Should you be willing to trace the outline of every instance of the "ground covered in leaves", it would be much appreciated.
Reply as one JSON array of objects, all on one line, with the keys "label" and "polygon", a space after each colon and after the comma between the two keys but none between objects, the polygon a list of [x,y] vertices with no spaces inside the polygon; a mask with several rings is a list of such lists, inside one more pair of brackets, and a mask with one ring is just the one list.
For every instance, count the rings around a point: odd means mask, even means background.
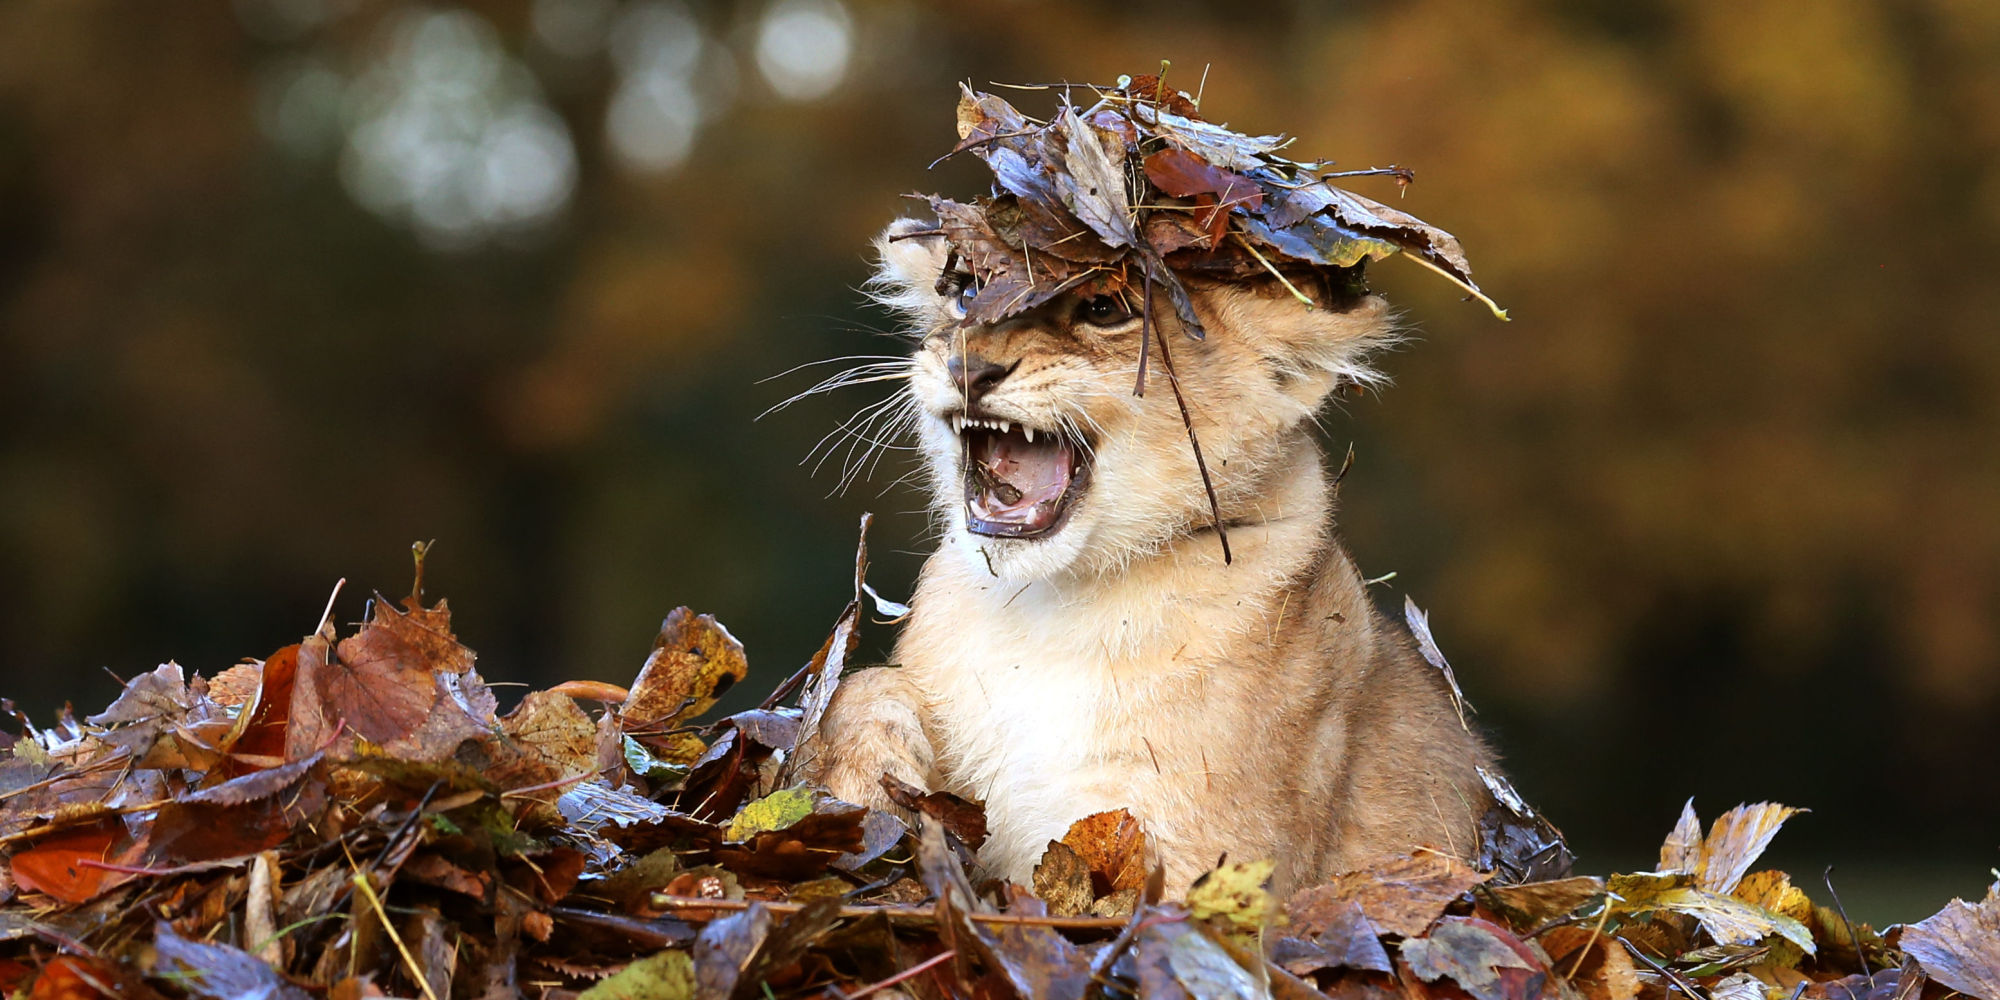
[{"label": "ground covered in leaves", "polygon": [[985,822],[978,804],[909,787],[891,789],[906,813],[870,812],[790,780],[868,608],[886,607],[860,584],[821,651],[756,709],[705,723],[697,718],[748,671],[742,646],[712,617],[675,609],[629,687],[578,681],[527,694],[506,714],[451,629],[448,606],[421,600],[421,558],[413,597],[372,601],[364,621],[343,634],[330,620],[301,642],[205,678],[170,663],[137,678],[104,710],[38,727],[17,710],[0,771],[0,989],[32,998],[253,1000],[372,997],[672,1000],[685,997],[1339,997],[1348,1000],[1666,1000],[1939,1000],[1957,994],[2000,1000],[2000,888],[1978,905],[1956,901],[1921,923],[1880,930],[1853,924],[1756,859],[1794,809],[1767,803],[1733,808],[1703,832],[1690,804],[1651,872],[1520,881],[1520,865],[1486,873],[1435,853],[1397,858],[1279,898],[1267,888],[1268,860],[1227,860],[1180,900],[1162,899],[1141,825],[1123,811],[1085,817],[1049,848],[1029,887],[991,880],[975,861]]}]

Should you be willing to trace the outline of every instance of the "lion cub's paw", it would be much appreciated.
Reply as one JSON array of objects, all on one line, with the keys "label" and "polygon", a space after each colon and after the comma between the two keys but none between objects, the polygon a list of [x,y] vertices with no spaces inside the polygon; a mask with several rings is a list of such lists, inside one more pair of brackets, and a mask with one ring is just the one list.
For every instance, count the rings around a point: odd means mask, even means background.
[{"label": "lion cub's paw", "polygon": [[818,780],[833,796],[874,809],[891,812],[908,821],[913,817],[890,801],[880,782],[884,774],[925,790],[934,786],[934,752],[920,720],[921,695],[895,668],[872,668],[843,677],[820,723],[821,752]]}]

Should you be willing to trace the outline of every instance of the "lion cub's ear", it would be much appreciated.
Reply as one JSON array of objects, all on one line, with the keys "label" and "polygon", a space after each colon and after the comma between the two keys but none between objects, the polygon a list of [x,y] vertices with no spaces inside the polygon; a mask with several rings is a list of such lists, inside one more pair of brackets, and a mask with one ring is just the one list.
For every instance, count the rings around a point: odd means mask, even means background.
[{"label": "lion cub's ear", "polygon": [[868,283],[867,291],[875,301],[890,309],[919,332],[933,329],[948,319],[943,298],[935,288],[948,256],[946,241],[940,236],[911,236],[936,227],[918,220],[903,217],[891,223],[874,241],[877,262],[876,271]]},{"label": "lion cub's ear", "polygon": [[1210,302],[1226,319],[1228,329],[1244,331],[1279,375],[1286,391],[1307,407],[1316,407],[1325,395],[1341,385],[1351,383],[1373,387],[1387,383],[1387,378],[1372,366],[1374,354],[1400,341],[1394,312],[1381,296],[1370,294],[1343,304],[1345,308],[1307,307],[1282,288],[1272,284],[1223,287]]}]

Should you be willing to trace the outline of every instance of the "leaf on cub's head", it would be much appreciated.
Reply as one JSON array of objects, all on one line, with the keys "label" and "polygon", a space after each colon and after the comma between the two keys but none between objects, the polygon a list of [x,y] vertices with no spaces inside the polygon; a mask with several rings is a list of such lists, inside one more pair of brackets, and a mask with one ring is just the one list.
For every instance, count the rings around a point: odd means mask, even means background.
[{"label": "leaf on cub's head", "polygon": [[1279,135],[1248,135],[1203,119],[1196,100],[1147,74],[1099,89],[1097,102],[1080,108],[1065,90],[1062,104],[1046,122],[1035,121],[996,95],[960,88],[953,153],[970,152],[992,170],[994,195],[967,203],[931,198],[944,237],[977,285],[962,322],[968,325],[996,322],[1039,305],[1066,289],[1087,283],[1090,295],[1117,294],[1163,284],[1191,337],[1200,339],[1200,323],[1179,307],[1186,297],[1181,275],[1228,281],[1278,281],[1309,306],[1314,303],[1289,279],[1339,274],[1339,286],[1361,285],[1361,267],[1369,260],[1402,254],[1454,282],[1504,319],[1506,314],[1478,289],[1456,237],[1414,216],[1331,184],[1331,178],[1374,174],[1407,186],[1412,174],[1398,167],[1329,174],[1321,165],[1279,155],[1290,141]]}]

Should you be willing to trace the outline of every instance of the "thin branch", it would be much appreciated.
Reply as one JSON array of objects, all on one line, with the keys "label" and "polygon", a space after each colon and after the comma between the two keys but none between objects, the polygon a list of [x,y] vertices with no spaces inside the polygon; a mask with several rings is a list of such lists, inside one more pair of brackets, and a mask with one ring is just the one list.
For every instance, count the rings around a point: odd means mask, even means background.
[{"label": "thin branch", "polygon": [[[963,913],[964,918],[983,924],[1051,927],[1055,929],[1116,931],[1127,925],[1126,917],[1071,917],[1025,914],[987,913]],[[699,912],[732,913],[746,911],[753,901],[741,900],[726,900],[654,894],[650,902],[655,908],[674,912],[683,919],[696,920],[710,919],[692,915]],[[894,922],[923,925],[937,923],[937,910],[930,906],[893,906],[849,905],[840,907],[837,915],[842,919],[857,919],[880,915]],[[807,904],[754,901],[774,916],[787,916],[804,910]]]},{"label": "thin branch", "polygon": [[1162,336],[1158,340],[1162,353],[1162,360],[1186,429],[1211,510],[1212,522],[1217,532],[1226,566],[1233,561],[1224,523],[1220,516],[1218,500],[1184,396],[1171,356],[1168,342],[1171,338]]}]

